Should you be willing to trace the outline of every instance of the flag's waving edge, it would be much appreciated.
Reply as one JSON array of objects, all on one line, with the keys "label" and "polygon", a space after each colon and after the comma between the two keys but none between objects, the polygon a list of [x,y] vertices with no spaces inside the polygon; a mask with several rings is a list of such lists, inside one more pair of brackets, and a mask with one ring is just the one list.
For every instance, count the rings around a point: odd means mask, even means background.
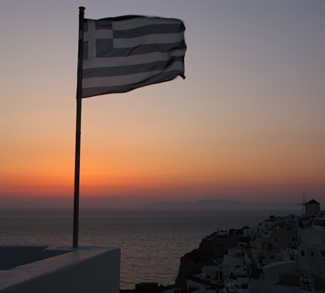
[{"label": "flag's waving edge", "polygon": [[140,87],[152,84],[168,81],[173,79],[179,75],[184,78],[184,60],[186,49],[184,37],[185,26],[180,19],[139,16],[123,16],[125,17],[109,18],[96,20],[84,19],[84,29],[82,94],[82,98],[111,93],[120,93],[127,92]]}]

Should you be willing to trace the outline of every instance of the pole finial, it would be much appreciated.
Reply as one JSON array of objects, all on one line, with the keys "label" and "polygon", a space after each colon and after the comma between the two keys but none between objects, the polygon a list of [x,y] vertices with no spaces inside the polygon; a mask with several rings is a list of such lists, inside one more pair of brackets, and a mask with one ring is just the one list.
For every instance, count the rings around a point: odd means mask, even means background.
[{"label": "pole finial", "polygon": [[83,18],[84,14],[85,7],[81,6],[79,8],[79,16],[83,15],[82,16]]}]

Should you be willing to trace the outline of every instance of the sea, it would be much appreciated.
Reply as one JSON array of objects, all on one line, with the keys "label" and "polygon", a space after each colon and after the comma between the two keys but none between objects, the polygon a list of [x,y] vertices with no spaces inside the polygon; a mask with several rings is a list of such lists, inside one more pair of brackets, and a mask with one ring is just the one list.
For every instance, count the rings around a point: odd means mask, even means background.
[{"label": "sea", "polygon": [[[285,216],[289,214],[300,214],[300,210],[140,210],[136,209],[114,210],[100,210],[91,209],[87,210],[80,210],[79,219],[79,246],[121,247],[121,289],[134,289],[136,284],[144,282],[155,282],[162,285],[173,285],[177,275],[180,263],[180,258],[185,254],[197,248],[203,238],[218,230],[238,229],[246,226],[253,227],[271,216]],[[41,244],[72,245],[73,223],[73,212],[69,209],[44,210],[36,209],[0,209],[0,244]]]}]

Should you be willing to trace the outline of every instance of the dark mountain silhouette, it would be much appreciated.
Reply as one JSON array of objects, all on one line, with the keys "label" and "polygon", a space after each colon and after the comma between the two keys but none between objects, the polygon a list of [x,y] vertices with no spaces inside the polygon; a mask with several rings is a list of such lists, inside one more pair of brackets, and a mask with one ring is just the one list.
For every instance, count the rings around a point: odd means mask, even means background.
[{"label": "dark mountain silhouette", "polygon": [[226,199],[205,199],[193,202],[189,201],[185,201],[180,203],[176,203],[168,201],[147,204],[143,204],[134,206],[134,208],[141,209],[298,209],[297,203],[271,203],[261,202],[252,204],[240,201],[233,201]]},{"label": "dark mountain silhouette", "polygon": [[19,208],[26,209],[49,208],[50,208],[53,206],[49,203],[42,203],[40,204],[32,202],[22,202],[18,203],[5,203],[7,204],[3,205],[3,208],[14,208],[21,209]]}]

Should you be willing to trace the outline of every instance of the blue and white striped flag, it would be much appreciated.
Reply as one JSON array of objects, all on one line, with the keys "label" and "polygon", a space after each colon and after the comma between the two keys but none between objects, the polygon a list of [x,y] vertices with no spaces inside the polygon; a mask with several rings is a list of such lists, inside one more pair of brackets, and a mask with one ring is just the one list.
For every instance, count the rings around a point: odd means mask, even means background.
[{"label": "blue and white striped flag", "polygon": [[124,16],[115,18],[107,18],[96,20],[88,19],[84,19],[84,29],[82,94],[82,98],[111,93],[120,93],[127,92],[140,87],[152,84],[168,81],[175,78],[179,75],[184,78],[184,59],[186,50],[186,46],[184,36],[185,27],[182,21],[178,19],[140,16]]}]

